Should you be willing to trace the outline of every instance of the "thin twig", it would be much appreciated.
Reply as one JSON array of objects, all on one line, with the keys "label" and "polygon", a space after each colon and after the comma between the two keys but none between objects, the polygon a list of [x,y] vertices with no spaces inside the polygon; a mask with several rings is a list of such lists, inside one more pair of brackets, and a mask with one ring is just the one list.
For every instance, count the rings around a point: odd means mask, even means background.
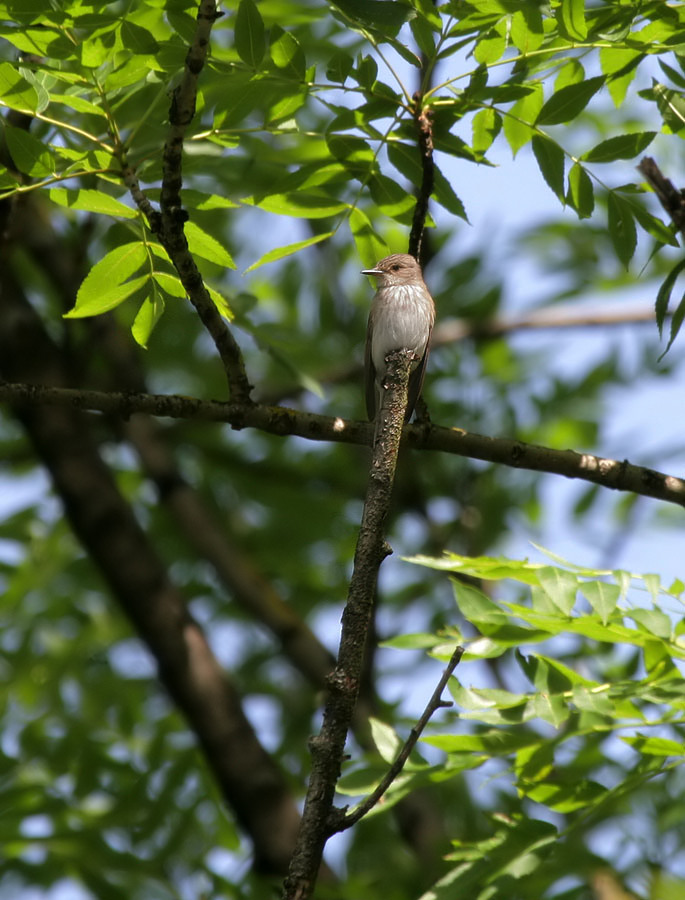
[{"label": "thin twig", "polygon": [[[31,384],[0,382],[0,400],[29,406],[56,404],[119,415],[125,418],[137,412],[163,417],[230,424],[235,430],[249,427],[280,436],[298,436],[310,440],[362,445],[371,444],[374,427],[371,423],[326,416],[280,407],[201,400],[185,396],[111,392],[49,387]],[[685,479],[630,463],[571,450],[559,450],[508,438],[483,436],[454,427],[407,425],[402,432],[402,443],[417,450],[439,451],[511,467],[560,475],[597,484],[603,487],[653,498],[685,507]]]},{"label": "thin twig", "polygon": [[373,792],[350,813],[336,820],[335,816],[331,823],[331,833],[335,833],[352,827],[378,803],[389,788],[399,775],[432,715],[438,708],[452,706],[451,702],[442,700],[442,694],[448,681],[459,662],[464,652],[464,647],[458,646],[455,650],[434,691],[424,711],[416,724],[411,730],[410,735],[390,767]]}]

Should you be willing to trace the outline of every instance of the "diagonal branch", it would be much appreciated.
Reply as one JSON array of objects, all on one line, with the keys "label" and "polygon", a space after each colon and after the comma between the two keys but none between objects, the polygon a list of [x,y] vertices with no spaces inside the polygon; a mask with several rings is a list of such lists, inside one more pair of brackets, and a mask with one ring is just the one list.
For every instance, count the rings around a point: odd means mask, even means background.
[{"label": "diagonal branch", "polygon": [[[280,436],[297,436],[312,440],[361,445],[370,444],[373,434],[373,424],[304,412],[282,407],[206,401],[183,396],[109,392],[51,387],[33,384],[0,382],[0,400],[23,406],[53,404],[120,415],[126,417],[138,412],[164,417],[226,423],[237,429],[249,427]],[[653,498],[685,507],[685,480],[640,465],[572,450],[560,450],[527,443],[515,439],[484,436],[460,429],[435,426],[411,425],[403,427],[402,442],[416,450],[433,450],[511,467],[543,472],[586,481],[608,488]]]},{"label": "diagonal branch", "polygon": [[352,827],[378,803],[401,772],[410,755],[432,715],[440,707],[451,706],[450,702],[442,701],[442,694],[446,685],[464,653],[464,649],[459,645],[455,650],[434,691],[424,711],[392,764],[373,792],[350,813],[340,817],[339,821],[334,822],[332,830],[338,832]]},{"label": "diagonal branch", "polygon": [[[104,582],[157,661],[160,681],[186,718],[204,752],[208,764],[230,808],[253,843],[257,868],[270,872],[284,872],[293,845],[299,817],[287,779],[259,741],[243,709],[240,695],[218,662],[203,630],[188,611],[184,597],[169,577],[164,564],[99,453],[89,421],[73,404],[54,404],[45,408],[12,402],[12,411],[25,429],[37,455],[49,473],[71,527],[102,576]],[[0,377],[20,377],[63,384],[68,378],[69,357],[51,340],[13,275],[12,265],[0,267],[0,306],[4,325],[0,332]]]}]

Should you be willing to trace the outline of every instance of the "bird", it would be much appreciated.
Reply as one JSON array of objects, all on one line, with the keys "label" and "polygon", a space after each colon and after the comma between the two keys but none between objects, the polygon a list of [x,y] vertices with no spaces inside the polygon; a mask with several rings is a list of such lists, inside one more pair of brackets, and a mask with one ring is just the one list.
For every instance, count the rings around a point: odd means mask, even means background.
[{"label": "bird", "polygon": [[362,274],[374,276],[377,280],[377,289],[372,301],[367,328],[365,359],[365,392],[368,417],[373,422],[381,406],[383,382],[386,372],[386,356],[393,351],[403,349],[411,351],[415,357],[409,378],[407,403],[405,422],[409,420],[421,393],[429,351],[430,339],[435,319],[435,305],[423,278],[420,265],[414,257],[408,254],[394,254],[379,260],[373,268],[362,270]]}]

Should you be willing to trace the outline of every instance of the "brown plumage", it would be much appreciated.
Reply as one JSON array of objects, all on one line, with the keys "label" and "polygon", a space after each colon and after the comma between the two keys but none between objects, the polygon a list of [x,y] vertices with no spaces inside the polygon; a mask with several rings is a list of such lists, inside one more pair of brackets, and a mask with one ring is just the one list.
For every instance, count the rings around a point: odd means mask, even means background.
[{"label": "brown plumage", "polygon": [[367,331],[365,362],[365,384],[367,412],[370,420],[374,420],[381,403],[382,382],[386,371],[385,357],[394,350],[405,349],[412,351],[416,359],[409,378],[408,401],[405,421],[409,420],[421,392],[429,350],[430,338],[435,318],[435,306],[423,279],[421,269],[415,258],[407,254],[394,254],[379,261],[373,269],[363,270],[363,274],[374,275],[377,280],[377,290],[372,302]]}]

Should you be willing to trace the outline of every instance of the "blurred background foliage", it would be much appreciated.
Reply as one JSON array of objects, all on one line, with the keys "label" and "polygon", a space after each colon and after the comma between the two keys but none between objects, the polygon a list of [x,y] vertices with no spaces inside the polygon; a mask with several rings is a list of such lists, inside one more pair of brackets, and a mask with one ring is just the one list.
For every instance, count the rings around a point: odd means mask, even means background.
[{"label": "blurred background foliage", "polygon": [[[654,324],[547,331],[545,341],[506,323],[513,317],[558,308],[563,316],[604,308],[618,319],[638,280],[644,310],[681,253],[634,173],[634,162],[658,131],[659,161],[678,174],[685,112],[685,7],[678,3],[485,0],[407,3],[243,1],[223,3],[199,86],[197,113],[185,144],[183,202],[197,231],[190,246],[242,345],[256,400],[350,418],[362,418],[361,357],[371,288],[358,271],[389,251],[404,252],[420,170],[410,99],[420,89],[432,111],[438,170],[425,251],[425,273],[438,305],[439,321],[425,392],[433,423],[563,448],[570,447],[672,470],[683,438],[616,441],[616,411],[647,381],[677,376],[677,347],[662,361]],[[2,704],[0,897],[70,898],[265,897],[271,887],[250,869],[250,836],[237,830],[186,724],[159,688],[153,662],[65,523],[61,506],[10,410],[1,418],[0,587]],[[158,198],[169,97],[195,30],[196,0],[133,0],[103,4],[71,0],[0,1],[0,102],[4,108],[0,191],[5,232],[1,257],[61,352],[72,385],[111,390],[145,390],[226,399],[224,376],[211,342],[123,188],[120,165],[130,161],[153,200]],[[140,459],[155,441],[214,521],[229,566],[254,578],[266,607],[285,607],[334,653],[362,504],[368,450],[186,421],[141,424],[91,416],[99,449],[240,692],[258,735],[301,798],[321,696],[264,616],[203,552]],[[431,812],[421,836],[393,805],[332,844],[329,861],[339,880],[319,888],[321,898],[417,898],[439,878],[447,878],[431,897],[461,897],[450,881],[465,859],[483,858],[496,883],[474,868],[468,896],[520,898],[681,897],[685,872],[681,772],[671,765],[636,778],[632,760],[608,747],[606,732],[587,729],[554,762],[562,779],[600,784],[595,810],[548,806],[513,788],[493,753],[486,776],[468,771],[476,762],[425,751],[436,764],[415,788]],[[377,640],[467,626],[445,574],[403,564],[401,555],[524,553],[530,538],[554,542],[562,525],[554,478],[444,455],[407,452],[400,461],[389,539],[396,553],[380,577]],[[598,550],[590,564],[630,567],[619,551],[627,536],[682,522],[655,504],[637,518],[633,499],[574,484],[566,523]],[[406,734],[439,671],[416,637],[400,649],[376,648],[368,665],[379,718]],[[512,218],[510,198],[485,193],[475,200],[494,209],[494,229],[468,203],[470,180],[514,151],[518,168],[529,164],[562,201],[555,216],[532,217],[523,203],[516,235],[499,244],[497,217]],[[648,677],[648,640],[634,652],[614,652],[613,643],[562,637],[547,652],[581,671],[590,659],[596,681]],[[465,666],[464,679],[518,691],[522,676],[511,655]],[[145,249],[138,267],[112,266],[90,292],[82,286],[89,271],[126,243]],[[566,833],[547,865],[529,864],[537,843],[547,847],[553,826]],[[380,775],[379,753],[352,744],[353,757]],[[552,733],[549,721],[511,723],[512,734]],[[676,700],[658,696],[652,705],[678,716]]]}]

